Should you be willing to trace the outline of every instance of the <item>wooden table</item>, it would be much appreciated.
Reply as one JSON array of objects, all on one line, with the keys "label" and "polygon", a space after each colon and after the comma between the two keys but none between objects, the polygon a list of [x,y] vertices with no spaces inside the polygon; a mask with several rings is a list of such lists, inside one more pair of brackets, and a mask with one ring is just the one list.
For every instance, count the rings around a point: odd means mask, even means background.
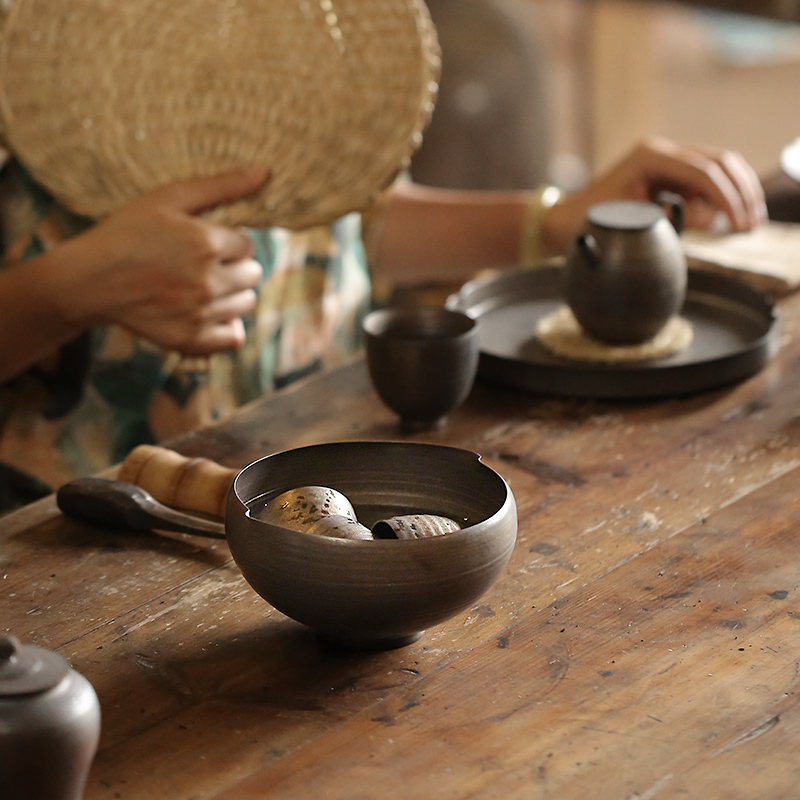
[{"label": "wooden table", "polygon": [[[223,543],[167,534],[125,534],[63,519],[49,498],[0,520],[0,627],[24,641],[57,650],[94,684],[102,704],[103,733],[85,799],[159,800],[353,798],[763,798],[796,797],[800,783],[800,334],[800,296],[780,305],[782,350],[763,372],[741,385],[689,398],[642,404],[536,398],[482,384],[442,430],[416,438],[474,449],[511,484],[519,509],[519,539],[504,576],[471,608],[403,649],[369,654],[330,652],[302,627],[273,610],[244,583]],[[177,449],[237,467],[275,450],[329,440],[401,438],[394,419],[375,397],[361,361],[243,409],[230,421],[179,440]]]}]

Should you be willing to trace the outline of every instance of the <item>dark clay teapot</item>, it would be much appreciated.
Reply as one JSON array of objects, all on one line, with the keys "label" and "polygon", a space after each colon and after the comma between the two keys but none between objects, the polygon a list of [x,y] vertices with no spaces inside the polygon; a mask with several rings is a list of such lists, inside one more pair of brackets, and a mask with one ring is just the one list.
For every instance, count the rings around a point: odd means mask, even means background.
[{"label": "dark clay teapot", "polygon": [[678,234],[682,225],[682,204],[672,203],[672,223],[662,207],[654,203],[631,201],[613,201],[590,207],[583,229],[574,241],[567,256],[565,280],[566,299],[574,315],[586,333],[597,340],[616,345],[638,344],[655,336],[672,316],[680,311],[685,298],[687,277],[687,265]]},{"label": "dark clay teapot", "polygon": [[5,800],[80,800],[98,743],[100,724],[100,710],[98,698],[91,684],[56,653],[38,647],[21,645],[13,636],[2,636],[0,640],[0,796]]}]

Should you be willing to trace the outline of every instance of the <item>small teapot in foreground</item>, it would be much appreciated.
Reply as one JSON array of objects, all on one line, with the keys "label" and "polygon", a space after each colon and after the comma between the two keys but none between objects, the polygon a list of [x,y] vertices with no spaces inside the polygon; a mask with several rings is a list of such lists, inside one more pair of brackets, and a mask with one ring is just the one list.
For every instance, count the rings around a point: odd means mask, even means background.
[{"label": "small teapot in foreground", "polygon": [[68,662],[57,653],[30,645],[22,645],[14,636],[0,636],[0,797],[8,800],[80,800],[89,770],[97,748],[100,730],[100,706],[96,693],[88,680],[71,668]]},{"label": "small teapot in foreground", "polygon": [[631,201],[614,201],[596,205],[589,209],[583,229],[573,242],[566,261],[565,290],[568,305],[586,333],[597,340],[615,345],[639,344],[654,337],[674,314],[679,312],[685,299],[687,278],[687,265],[678,234],[682,225],[682,205],[673,203],[673,224],[660,206],[654,203]]}]

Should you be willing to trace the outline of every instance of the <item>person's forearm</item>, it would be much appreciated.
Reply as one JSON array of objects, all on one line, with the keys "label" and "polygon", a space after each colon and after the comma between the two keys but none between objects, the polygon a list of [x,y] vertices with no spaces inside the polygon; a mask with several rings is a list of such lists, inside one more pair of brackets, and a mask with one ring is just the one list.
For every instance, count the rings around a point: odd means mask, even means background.
[{"label": "person's forearm", "polygon": [[564,196],[556,205],[544,209],[537,202],[537,192],[468,192],[425,187],[402,181],[390,188],[383,223],[372,226],[378,233],[369,247],[373,269],[397,282],[432,280],[450,281],[467,279],[482,269],[515,266],[531,260],[531,251],[536,259],[566,253],[584,221],[589,208],[597,203],[618,200],[650,201],[664,188],[680,194],[687,199],[686,227],[707,228],[719,211],[727,215],[732,231],[746,231],[767,219],[763,190],[754,171],[739,154],[715,148],[683,146],[661,139],[648,139],[632,150],[630,154],[582,189]]},{"label": "person's forearm", "polygon": [[387,206],[373,265],[379,273],[389,275],[397,282],[436,280],[446,281],[468,279],[481,269],[510,267],[519,263],[525,214],[530,194],[526,192],[471,192],[446,190],[399,182],[391,191]]},{"label": "person's forearm", "polygon": [[59,297],[54,272],[62,266],[47,254],[0,272],[0,383],[5,382],[80,333],[85,328],[76,320],[69,319],[63,312],[61,303],[67,298]]}]

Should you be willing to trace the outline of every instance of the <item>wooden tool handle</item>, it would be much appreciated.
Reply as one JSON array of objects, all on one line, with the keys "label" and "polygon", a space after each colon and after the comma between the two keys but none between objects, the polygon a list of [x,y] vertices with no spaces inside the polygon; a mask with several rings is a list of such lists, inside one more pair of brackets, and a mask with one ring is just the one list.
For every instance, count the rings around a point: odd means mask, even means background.
[{"label": "wooden tool handle", "polygon": [[223,466],[207,458],[189,458],[169,449],[151,445],[140,445],[132,450],[122,464],[119,473],[119,480],[136,485],[147,491],[158,501],[168,506],[198,511],[224,518],[227,496],[237,471]]}]

